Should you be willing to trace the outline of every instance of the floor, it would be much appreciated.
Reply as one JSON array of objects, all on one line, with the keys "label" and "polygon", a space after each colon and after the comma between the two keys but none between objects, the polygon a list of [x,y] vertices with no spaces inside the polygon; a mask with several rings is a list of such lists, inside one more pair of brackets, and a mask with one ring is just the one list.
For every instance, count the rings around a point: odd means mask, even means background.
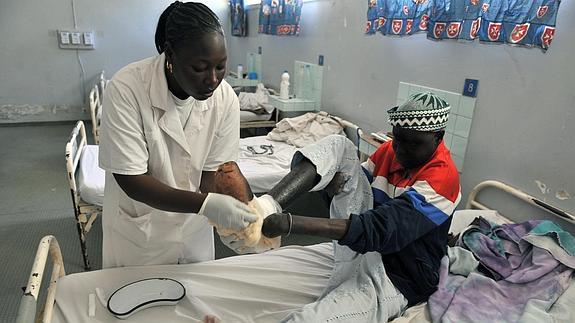
[{"label": "floor", "polygon": [[[0,126],[0,206],[0,273],[0,322],[14,322],[22,293],[22,288],[26,285],[39,241],[46,235],[54,235],[60,244],[67,274],[83,272],[83,265],[71,202],[69,186],[66,174],[64,152],[65,144],[75,123]],[[320,216],[327,216],[328,209],[322,204],[318,195],[313,194],[297,201],[288,210],[295,214],[306,214]],[[101,223],[99,219],[88,236],[88,252],[94,270],[101,268]],[[294,244],[305,245],[327,241],[324,239],[293,235],[284,241],[283,245]],[[235,254],[216,239],[216,257],[221,258]],[[50,269],[45,272],[43,287],[47,284]],[[44,297],[41,293],[40,304]]]}]

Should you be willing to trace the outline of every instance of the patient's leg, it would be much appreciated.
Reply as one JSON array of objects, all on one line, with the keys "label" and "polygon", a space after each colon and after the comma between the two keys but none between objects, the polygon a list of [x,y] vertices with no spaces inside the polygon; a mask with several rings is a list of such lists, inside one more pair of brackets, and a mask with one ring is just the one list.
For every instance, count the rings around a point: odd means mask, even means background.
[{"label": "patient's leg", "polygon": [[271,196],[284,208],[288,206],[298,197],[304,193],[309,192],[320,180],[320,178],[316,171],[316,166],[308,160],[305,159],[293,166],[290,172],[277,184],[272,188],[268,194]]}]

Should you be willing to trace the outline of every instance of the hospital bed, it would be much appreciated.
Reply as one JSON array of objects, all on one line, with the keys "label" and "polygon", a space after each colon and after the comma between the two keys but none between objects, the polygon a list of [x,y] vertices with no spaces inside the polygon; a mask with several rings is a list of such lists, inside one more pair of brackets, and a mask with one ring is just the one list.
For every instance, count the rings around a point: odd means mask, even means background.
[{"label": "hospital bed", "polygon": [[[46,301],[42,308],[40,322],[114,322],[119,321],[106,310],[106,299],[117,289],[124,285],[138,280],[155,277],[167,277],[181,282],[186,287],[186,296],[175,306],[164,306],[145,309],[128,318],[126,322],[199,322],[205,314],[215,314],[225,322],[277,322],[291,311],[296,310],[305,304],[315,301],[326,285],[333,265],[332,244],[326,243],[310,246],[289,246],[262,254],[238,256],[195,264],[130,267],[117,268],[66,275],[56,239],[47,235],[40,243],[29,281],[21,301],[18,316],[18,323],[32,322],[37,314],[37,301],[48,256],[53,265]],[[480,216],[499,223],[510,222],[508,218],[491,209],[476,198],[484,190],[501,190],[527,203],[541,208],[572,223],[575,219],[572,215],[501,182],[487,181],[475,186],[464,209],[454,213],[450,232],[457,233],[467,226],[475,217]],[[393,319],[393,323],[414,322],[430,322],[425,303],[409,308],[401,317]],[[566,312],[567,317],[574,315]]]},{"label": "hospital bed", "polygon": [[78,121],[72,131],[65,148],[65,156],[67,172],[71,194],[72,204],[78,232],[85,269],[89,271],[90,267],[86,243],[86,236],[90,231],[95,221],[102,212],[103,197],[104,193],[105,174],[103,170],[98,167],[98,145],[87,145],[87,137],[85,127],[83,121]]},{"label": "hospital bed", "polygon": [[274,109],[271,113],[259,114],[250,111],[240,110],[240,129],[257,128],[272,128],[276,125],[279,120],[279,114],[277,109]]},{"label": "hospital bed", "polygon": [[[267,192],[277,184],[290,170],[291,161],[294,154],[298,148],[285,142],[273,141],[264,136],[254,136],[240,139],[240,150],[237,162],[243,174],[246,178],[254,194]],[[338,122],[343,128],[344,135],[354,143],[358,147],[360,135],[363,133],[360,127],[349,121],[337,116],[330,115],[330,117]]]}]

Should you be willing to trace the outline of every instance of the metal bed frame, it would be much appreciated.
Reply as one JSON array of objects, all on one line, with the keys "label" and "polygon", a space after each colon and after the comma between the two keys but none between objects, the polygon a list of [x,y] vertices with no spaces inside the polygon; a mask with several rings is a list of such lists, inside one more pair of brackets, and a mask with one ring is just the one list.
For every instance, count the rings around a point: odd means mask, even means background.
[{"label": "metal bed frame", "polygon": [[274,109],[270,118],[270,120],[250,121],[240,122],[240,129],[257,128],[273,128],[278,123],[279,119],[279,112],[277,108],[274,108]]},{"label": "metal bed frame", "polygon": [[105,80],[104,71],[102,71],[97,82],[91,90],[89,94],[89,102],[90,112],[92,127],[92,131],[94,139],[94,142],[97,146],[99,143],[99,131],[101,119],[102,107],[102,102],[105,88],[110,80]]},{"label": "metal bed frame", "polygon": [[76,174],[79,166],[79,162],[84,148],[87,144],[87,138],[84,124],[82,121],[78,121],[75,126],[66,145],[66,166],[71,193],[72,202],[74,211],[84,264],[86,271],[91,269],[90,263],[88,257],[86,242],[86,236],[89,232],[98,216],[102,213],[102,207],[88,203],[82,200],[78,188],[76,181]]},{"label": "metal bed frame", "polygon": [[[53,265],[46,301],[37,319],[37,322],[50,323],[52,316],[53,307],[55,303],[55,297],[58,279],[65,275],[63,260],[57,240],[54,236],[48,235],[43,238],[40,242],[26,288],[21,300],[17,317],[17,323],[30,323],[35,321],[36,317],[38,296],[48,256]],[[557,216],[570,222],[575,223],[575,216],[572,214],[539,200],[532,196],[518,189],[498,181],[490,180],[480,183],[473,189],[468,198],[466,205],[466,209],[481,209],[488,210],[489,208],[476,200],[479,193],[488,188],[494,188],[506,192],[515,197],[527,203],[541,208]]]}]

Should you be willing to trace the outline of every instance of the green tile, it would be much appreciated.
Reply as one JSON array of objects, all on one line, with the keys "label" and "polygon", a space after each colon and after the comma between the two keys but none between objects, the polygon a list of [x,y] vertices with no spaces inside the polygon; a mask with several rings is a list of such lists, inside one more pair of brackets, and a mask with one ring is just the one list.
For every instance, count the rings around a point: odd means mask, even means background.
[{"label": "green tile", "polygon": [[451,147],[450,152],[454,155],[464,158],[466,152],[467,146],[467,138],[463,138],[456,135],[455,134],[452,138]]},{"label": "green tile", "polygon": [[398,87],[397,98],[397,103],[398,105],[402,103],[406,100],[409,95],[409,84],[404,82],[400,82]]},{"label": "green tile", "polygon": [[468,96],[462,96],[460,101],[458,114],[460,115],[471,119],[473,116],[475,105],[476,98],[466,97]]},{"label": "green tile", "polygon": [[472,119],[461,116],[457,116],[454,130],[453,131],[454,134],[461,137],[467,138],[469,135],[471,127],[471,120]]}]

